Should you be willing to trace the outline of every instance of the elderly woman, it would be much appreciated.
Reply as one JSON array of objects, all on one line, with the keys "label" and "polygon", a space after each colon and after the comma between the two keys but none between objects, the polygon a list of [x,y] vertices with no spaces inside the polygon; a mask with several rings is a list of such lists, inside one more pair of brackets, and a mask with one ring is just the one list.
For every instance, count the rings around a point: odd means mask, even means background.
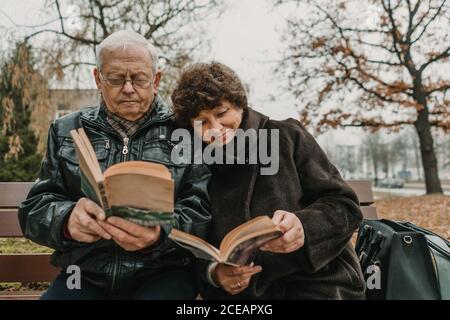
[{"label": "elderly woman", "polygon": [[[262,174],[263,165],[260,158],[254,163],[248,160],[256,150],[253,144],[246,144],[245,164],[218,161],[210,166],[212,176],[209,186],[210,199],[213,212],[213,220],[207,241],[217,246],[229,231],[248,220],[260,215],[268,215],[283,233],[281,237],[268,242],[254,254],[249,265],[237,267],[200,261],[200,285],[202,297],[206,299],[225,299],[229,298],[260,299],[364,299],[365,285],[355,252],[349,240],[362,221],[362,217],[355,194],[343,180],[338,171],[330,162],[315,140],[297,120],[275,121],[249,107],[245,91],[237,75],[228,67],[218,62],[195,64],[184,71],[172,95],[172,99],[175,116],[181,124],[191,128],[197,135],[201,136],[205,147],[212,144],[218,150],[237,138],[236,133],[253,129],[259,132],[264,129],[278,132],[278,140],[257,141],[258,149],[265,147],[274,151],[272,144],[278,144],[278,170],[272,174]],[[223,150],[223,154],[229,156],[230,150]],[[231,158],[239,159],[238,153]]]}]

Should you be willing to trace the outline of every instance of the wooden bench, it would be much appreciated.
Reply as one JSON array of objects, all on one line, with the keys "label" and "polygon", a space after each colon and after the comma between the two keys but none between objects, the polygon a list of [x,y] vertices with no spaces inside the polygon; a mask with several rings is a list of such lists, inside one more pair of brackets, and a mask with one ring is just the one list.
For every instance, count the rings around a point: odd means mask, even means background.
[{"label": "wooden bench", "polygon": [[[51,282],[60,271],[49,263],[50,254],[28,253],[24,254],[20,253],[10,254],[0,253],[0,282],[19,282],[23,283],[34,282]],[[26,197],[33,183],[26,182],[22,183],[8,182],[0,182],[0,238],[11,237],[23,237],[19,224],[17,213],[18,206]],[[353,188],[356,193],[360,202],[362,211],[366,219],[377,219],[376,208],[372,206],[374,200],[371,183],[367,181],[350,180],[346,182]],[[0,291],[0,300],[5,299],[37,299],[43,293],[39,291]]]},{"label": "wooden bench", "polygon": [[[19,282],[23,283],[36,282],[48,282],[54,279],[60,270],[50,265],[49,259],[50,253],[16,253],[12,254],[0,253],[0,282]],[[25,182],[0,182],[0,238],[24,237],[19,225],[17,213],[18,206],[26,197],[33,183]],[[0,299],[38,299],[42,293],[41,291],[0,291]]]},{"label": "wooden bench", "polygon": [[354,190],[357,196],[360,203],[360,207],[362,212],[365,219],[378,219],[377,210],[373,205],[375,201],[372,188],[372,184],[370,181],[362,180],[346,180],[347,184]]}]

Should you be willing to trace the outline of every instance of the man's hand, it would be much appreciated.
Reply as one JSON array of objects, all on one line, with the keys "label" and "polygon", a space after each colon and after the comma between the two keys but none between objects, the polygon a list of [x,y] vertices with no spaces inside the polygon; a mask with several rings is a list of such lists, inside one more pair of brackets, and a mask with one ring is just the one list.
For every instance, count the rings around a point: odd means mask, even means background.
[{"label": "man's hand", "polygon": [[152,227],[144,227],[119,217],[111,217],[104,221],[99,221],[100,226],[108,232],[116,243],[124,249],[128,251],[137,251],[148,247],[156,243],[160,237],[161,231],[160,226]]},{"label": "man's hand", "polygon": [[251,265],[246,266],[234,267],[222,264],[218,264],[211,274],[215,282],[231,295],[235,295],[241,292],[247,288],[253,275],[258,273],[262,271],[262,266],[253,266],[253,262]]},{"label": "man's hand", "polygon": [[303,227],[299,219],[295,214],[285,211],[281,210],[277,210],[274,214],[272,220],[274,223],[283,233],[281,237],[274,239],[264,244],[259,250],[274,252],[275,253],[289,253],[297,250],[304,246],[305,238]]},{"label": "man's hand", "polygon": [[95,242],[102,238],[110,240],[111,236],[99,224],[100,221],[104,221],[106,217],[103,209],[90,199],[80,197],[70,215],[67,226],[67,229],[72,239],[82,242],[89,243]]}]

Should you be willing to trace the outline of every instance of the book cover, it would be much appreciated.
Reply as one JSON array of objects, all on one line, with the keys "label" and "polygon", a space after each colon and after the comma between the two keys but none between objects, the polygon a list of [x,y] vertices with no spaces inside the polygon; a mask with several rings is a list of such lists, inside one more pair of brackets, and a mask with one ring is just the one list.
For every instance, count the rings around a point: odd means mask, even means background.
[{"label": "book cover", "polygon": [[80,167],[81,190],[86,197],[94,201],[105,210],[106,216],[118,216],[144,226],[167,225],[173,224],[174,194],[174,184],[169,169],[162,164],[145,161],[130,161],[114,164],[102,172],[90,141],[82,128],[71,131]]}]

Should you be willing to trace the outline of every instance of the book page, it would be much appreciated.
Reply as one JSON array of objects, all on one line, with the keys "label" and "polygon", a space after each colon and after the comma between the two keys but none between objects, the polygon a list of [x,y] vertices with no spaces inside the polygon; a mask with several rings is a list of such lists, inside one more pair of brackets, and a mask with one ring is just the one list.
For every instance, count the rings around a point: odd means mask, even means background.
[{"label": "book page", "polygon": [[277,230],[271,219],[267,216],[257,216],[232,230],[225,236],[221,243],[220,248],[220,252],[226,252],[230,247],[234,243],[238,242],[240,238],[245,237],[249,234],[252,234],[260,230],[264,230],[273,231]]},{"label": "book page", "polygon": [[135,174],[147,175],[161,178],[162,179],[172,179],[171,174],[167,167],[161,164],[147,161],[126,161],[128,162],[119,163],[112,166],[105,170],[104,175],[105,178],[115,175],[120,174],[124,174],[128,173]]},{"label": "book page", "polygon": [[137,173],[128,173],[126,174],[116,174],[105,178],[105,186],[108,194],[108,198],[110,207],[128,207],[146,210],[156,212],[168,213],[172,214],[174,209],[174,184],[172,180],[164,179],[157,177],[144,175]]},{"label": "book page", "polygon": [[146,210],[158,213],[168,213],[172,214],[174,209],[174,184],[169,169],[161,164],[145,161],[129,161],[116,164],[107,169],[104,174],[105,180],[105,186],[108,192],[108,198],[110,207],[126,207]]},{"label": "book page", "polygon": [[200,238],[190,234],[184,232],[177,229],[173,228],[171,232],[168,237],[175,242],[186,249],[192,252],[197,258],[214,261],[222,262],[220,258],[219,250],[204,240]]},{"label": "book page", "polygon": [[248,264],[252,253],[259,249],[265,243],[280,236],[283,233],[280,231],[273,231],[273,232],[256,235],[251,234],[246,237],[249,239],[241,239],[241,242],[235,246],[230,248],[227,252],[222,252],[221,259],[233,264],[238,265],[244,265]]}]

